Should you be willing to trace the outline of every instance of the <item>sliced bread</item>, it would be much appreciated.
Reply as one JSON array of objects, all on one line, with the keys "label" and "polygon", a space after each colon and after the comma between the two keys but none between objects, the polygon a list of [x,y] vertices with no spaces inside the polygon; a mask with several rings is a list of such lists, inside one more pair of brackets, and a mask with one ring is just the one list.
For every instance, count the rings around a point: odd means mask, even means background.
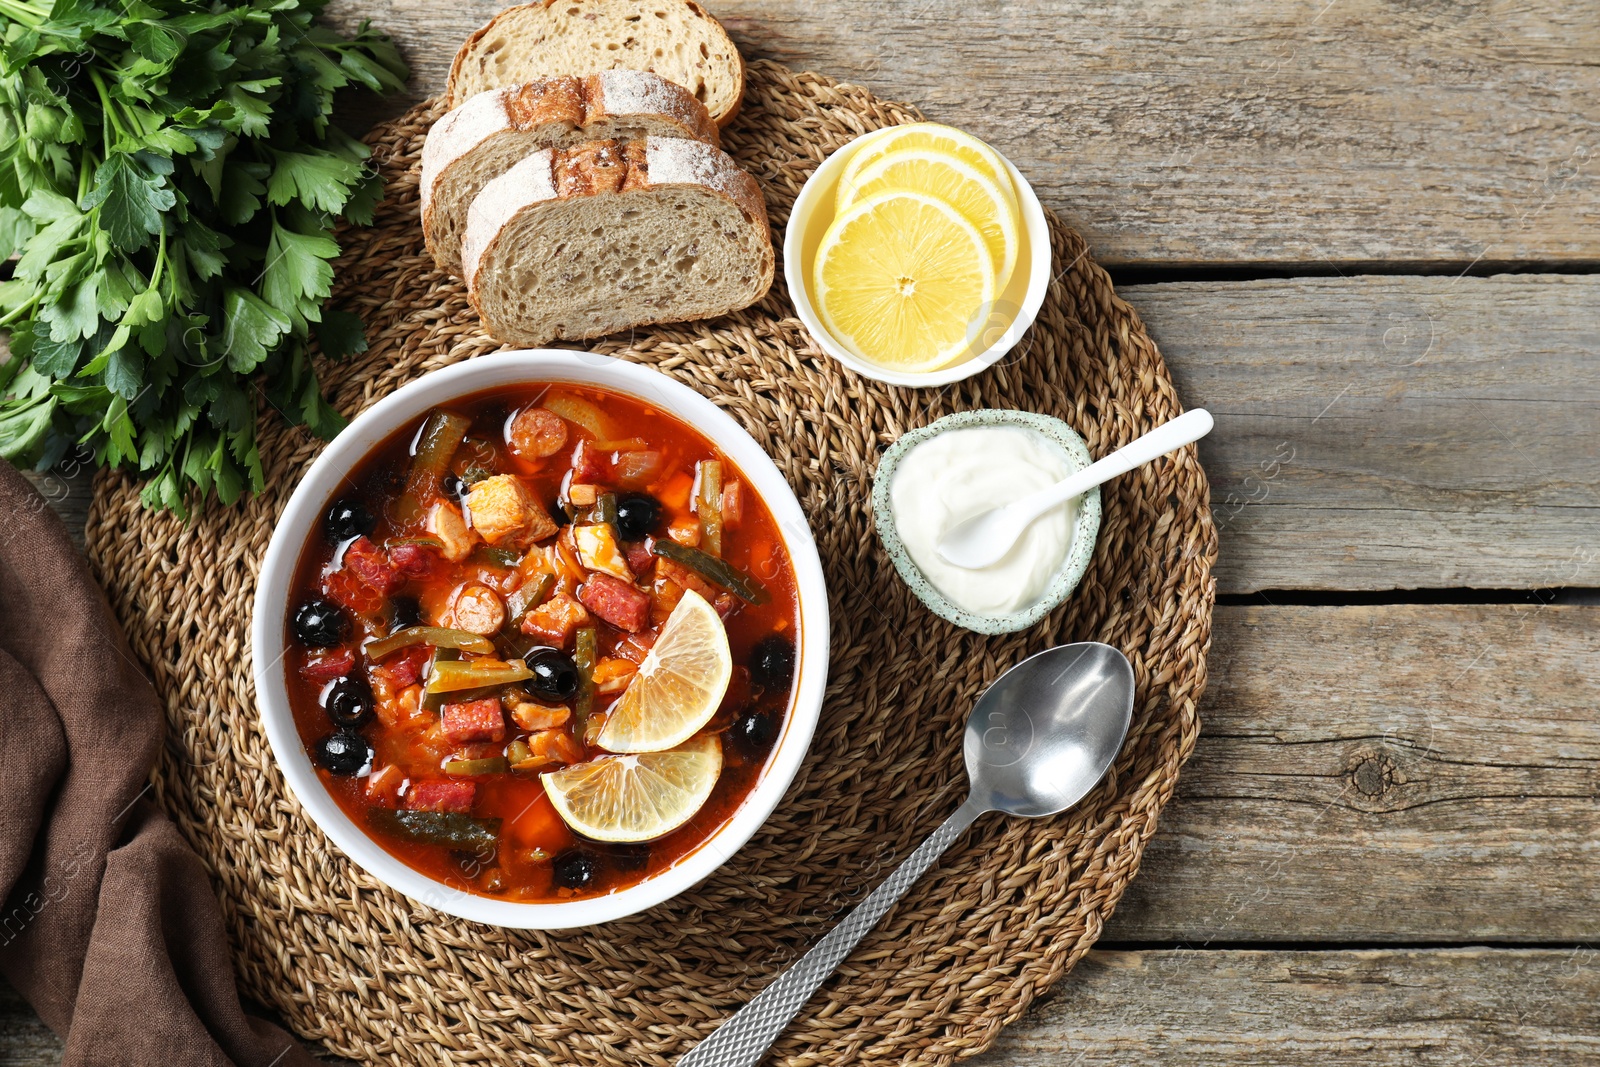
[{"label": "sliced bread", "polygon": [[470,37],[454,57],[446,95],[451,108],[485,90],[521,84],[539,78],[621,68],[654,72],[680,85],[702,102],[718,126],[725,126],[735,116],[744,92],[744,65],[738,51],[720,24],[693,0],[546,0],[505,9]]},{"label": "sliced bread", "polygon": [[584,77],[557,77],[480,93],[441,118],[431,129],[423,147],[420,183],[421,214],[427,246],[439,268],[456,275],[461,274],[460,242],[469,206],[482,187],[531,152],[541,148],[566,147],[597,139],[632,140],[654,135],[692,138],[718,144],[717,129],[703,105],[683,88],[655,74],[630,70],[612,70]]},{"label": "sliced bread", "polygon": [[462,248],[464,277],[486,332],[505,343],[536,346],[555,340],[591,338],[647,324],[713,317],[742,308],[763,297],[772,282],[775,264],[763,197],[754,179],[718,148],[697,140],[651,137],[621,144],[609,141],[535,152],[487,185],[470,206]]}]

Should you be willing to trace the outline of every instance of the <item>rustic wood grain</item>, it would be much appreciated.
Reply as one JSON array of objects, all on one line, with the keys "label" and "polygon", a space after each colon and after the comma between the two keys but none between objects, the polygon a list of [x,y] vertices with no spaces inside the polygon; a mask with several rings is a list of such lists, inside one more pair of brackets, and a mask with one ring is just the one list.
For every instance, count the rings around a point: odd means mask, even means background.
[{"label": "rustic wood grain", "polygon": [[[955,0],[876,0],[824,6],[798,0],[719,0],[711,5],[748,58],[764,56],[865,86],[988,139],[1013,159],[1046,201],[1086,235],[1098,259],[1111,266],[1271,265],[1304,268],[1528,262],[1587,263],[1600,259],[1600,198],[1595,195],[1600,82],[1591,63],[1600,49],[1600,22],[1589,5],[1542,0],[1463,5],[1426,0],[1315,0],[1194,3],[1156,7],[1130,0],[1095,5],[1061,2],[981,6]],[[427,0],[333,0],[327,17],[345,29],[368,17],[403,43],[419,97],[441,89],[457,45],[504,4],[489,0],[442,4]]]},{"label": "rustic wood grain", "polygon": [[[1201,446],[1222,541],[1216,579],[1223,594],[1275,589],[1359,590],[1600,586],[1600,477],[1600,276],[1509,275],[1490,278],[1373,277],[1147,285],[1123,289],[1160,344],[1186,403],[1212,409],[1218,426]],[[45,476],[40,487],[81,532],[88,478],[70,470]]]},{"label": "rustic wood grain", "polygon": [[1600,586],[1600,379],[1600,278],[1590,276],[1504,276],[1488,278],[1365,277],[1135,286],[1120,293],[1137,308],[1166,357],[1181,396],[1214,412],[1218,427],[1201,445],[1222,543],[1216,576],[1222,593],[1270,589],[1381,590],[1419,588]]},{"label": "rustic wood grain", "polygon": [[61,1041],[37,1016],[28,1005],[5,980],[0,979],[0,1063],[13,1067],[53,1067],[61,1060]]},{"label": "rustic wood grain", "polygon": [[1362,607],[1219,607],[1216,614],[1201,738],[1132,884],[1104,936],[1110,940],[1208,942],[1305,941],[1341,942],[1582,941],[1600,938],[1594,886],[1600,885],[1600,727],[1595,723],[1594,666],[1600,659],[1600,608],[1589,606],[1386,606]]},{"label": "rustic wood grain", "polygon": [[990,1052],[970,1062],[980,1067],[1083,1067],[1140,1065],[1238,1065],[1355,1063],[1415,1067],[1478,1067],[1524,1064],[1558,1067],[1594,1064],[1600,1052],[1600,955],[1592,948],[1518,950],[1457,949],[1300,952],[1250,951],[1093,951],[1027,1018],[1004,1031]]},{"label": "rustic wood grain", "polygon": [[[1572,949],[1446,949],[1339,951],[1093,951],[1023,1020],[1004,1031],[991,1051],[971,1062],[978,1067],[1077,1067],[1144,1065],[1246,1064],[1359,1062],[1374,1067],[1477,1067],[1490,1064],[1590,1065],[1600,1056],[1600,953],[1581,947]],[[0,1061],[15,1067],[56,1067],[62,1046],[9,988],[0,982]]]},{"label": "rustic wood grain", "polygon": [[24,475],[34,486],[44,500],[61,518],[76,546],[81,550],[85,543],[85,529],[89,505],[91,501],[93,472],[89,467],[66,466],[42,471],[23,471]]}]

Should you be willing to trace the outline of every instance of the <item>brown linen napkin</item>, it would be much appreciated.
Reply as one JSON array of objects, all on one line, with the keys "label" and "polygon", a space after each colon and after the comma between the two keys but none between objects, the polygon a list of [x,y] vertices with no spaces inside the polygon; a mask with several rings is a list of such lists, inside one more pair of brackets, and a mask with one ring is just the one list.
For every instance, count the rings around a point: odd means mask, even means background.
[{"label": "brown linen napkin", "polygon": [[0,970],[66,1043],[62,1067],[118,1065],[308,1067],[316,1061],[281,1028],[244,1014],[236,987],[220,909],[202,864],[150,797],[149,776],[161,740],[163,721],[157,698],[58,517],[19,473],[0,461],[0,764],[7,793],[0,801]]}]

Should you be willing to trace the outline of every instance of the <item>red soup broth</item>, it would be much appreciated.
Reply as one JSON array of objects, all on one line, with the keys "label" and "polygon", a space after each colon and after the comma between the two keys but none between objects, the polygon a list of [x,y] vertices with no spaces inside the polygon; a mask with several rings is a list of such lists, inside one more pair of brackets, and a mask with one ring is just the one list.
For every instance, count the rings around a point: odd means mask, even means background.
[{"label": "red soup broth", "polygon": [[[706,437],[677,418],[624,394],[586,387],[532,384],[476,394],[450,403],[402,427],[351,471],[301,552],[286,629],[288,691],[298,732],[325,786],[347,815],[386,851],[417,871],[461,891],[512,901],[549,902],[614,892],[638,883],[695,851],[726,823],[758,782],[791,710],[799,612],[795,577],[776,522],[745,476]],[[709,801],[680,828],[645,844],[608,844],[582,839],[565,825],[540,785],[538,772],[606,755],[594,742],[596,720],[621,694],[628,669],[642,659],[684,587],[702,593],[723,618],[735,667],[727,695],[704,731],[721,740],[724,766]],[[439,626],[469,617],[479,630],[494,625],[493,601],[505,608],[506,623],[490,636],[498,661],[548,646],[573,659],[580,630],[592,627],[598,664],[587,723],[577,698],[562,701],[521,688],[505,693],[503,736],[465,740],[450,736],[422,690],[437,651],[425,643],[372,662],[364,646],[410,625]],[[565,621],[555,598],[563,595],[582,606],[583,586],[595,576],[577,566],[568,529],[573,521],[603,521],[606,494],[614,501],[644,495],[656,501],[657,521],[639,538],[640,507],[611,521],[636,589],[649,596],[649,618],[633,633],[584,608],[588,618],[566,635],[559,627],[528,633],[521,624],[533,610],[516,598],[552,609],[539,619]],[[458,508],[471,486],[498,475],[512,475],[535,504],[532,527],[450,561],[462,546],[431,534],[427,512],[439,501]],[[700,478],[710,460],[722,464],[720,558],[764,588],[766,601],[754,604],[648,547],[657,540],[709,546]],[[495,839],[435,844],[408,839],[380,826],[386,811],[436,810],[499,823]],[[447,761],[504,757],[518,740],[530,744],[543,764],[460,777],[443,772]],[[371,757],[358,769],[330,770],[325,739],[341,731],[364,739]],[[305,640],[300,609],[314,601],[337,609],[341,639],[322,648],[337,620]],[[418,451],[450,455],[441,475],[418,474]],[[360,711],[363,694],[369,709],[355,728],[336,727],[329,708]],[[487,616],[459,610],[466,586],[491,603]],[[452,450],[452,434],[428,440],[445,415],[466,433]],[[538,563],[552,548],[566,563],[552,582]],[[517,418],[534,407],[557,414],[557,423],[544,416]],[[559,532],[532,539],[547,529],[538,516],[546,513]]]}]

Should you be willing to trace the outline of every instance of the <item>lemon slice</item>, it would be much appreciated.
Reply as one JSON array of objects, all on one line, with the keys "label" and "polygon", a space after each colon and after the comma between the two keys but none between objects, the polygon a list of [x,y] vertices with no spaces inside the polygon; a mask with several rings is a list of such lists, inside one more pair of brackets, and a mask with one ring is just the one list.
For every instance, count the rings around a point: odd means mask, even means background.
[{"label": "lemon slice", "polygon": [[980,231],[949,204],[935,197],[913,192],[883,192],[851,205],[831,224],[818,249],[814,272],[814,296],[825,326],[840,343],[865,360],[903,372],[934,370],[971,354],[993,306],[997,277],[989,249]]},{"label": "lemon slice", "polygon": [[1015,195],[1009,171],[997,152],[981,140],[955,128],[933,123],[915,123],[888,128],[863,138],[847,163],[839,181],[836,194],[836,210],[842,210],[854,194],[860,172],[868,165],[890,152],[907,149],[919,149],[948,155],[976,169],[997,183],[1010,197]]},{"label": "lemon slice", "polygon": [[860,170],[851,196],[847,199],[842,185],[838,207],[845,210],[850,204],[880,192],[895,190],[918,192],[946,201],[979,229],[990,249],[996,272],[996,289],[1003,290],[1017,260],[1019,247],[1020,216],[1012,195],[991,177],[952,155],[919,148],[901,148],[880,156]]},{"label": "lemon slice", "polygon": [[539,776],[557,813],[575,832],[594,840],[608,842],[644,842],[663,836],[687,822],[707,801],[718,779],[722,765],[721,745],[715,735],[704,735],[668,751],[606,756]]},{"label": "lemon slice", "polygon": [[613,752],[631,753],[654,752],[676,747],[700,730],[717,711],[731,679],[733,666],[724,624],[714,608],[697,592],[686,590],[627,689],[611,709],[597,739],[598,746]]}]

